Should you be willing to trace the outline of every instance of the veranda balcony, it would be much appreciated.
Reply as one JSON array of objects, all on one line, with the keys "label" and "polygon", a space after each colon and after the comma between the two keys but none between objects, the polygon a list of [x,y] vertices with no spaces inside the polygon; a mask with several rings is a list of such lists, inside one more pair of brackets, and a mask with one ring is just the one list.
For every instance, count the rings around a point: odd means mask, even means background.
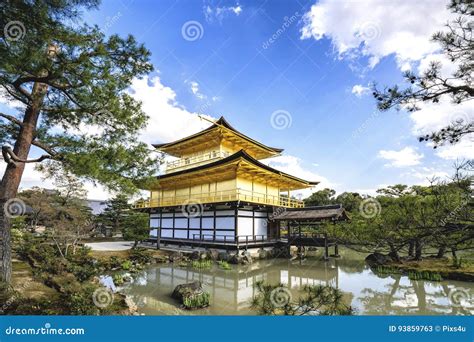
[{"label": "veranda balcony", "polygon": [[241,189],[234,189],[230,190],[220,191],[202,194],[195,194],[188,196],[181,196],[142,200],[136,202],[133,207],[136,209],[161,207],[172,206],[179,206],[194,203],[200,204],[215,203],[231,201],[244,201],[252,203],[283,207],[292,208],[299,208],[304,207],[303,201],[285,196],[276,196],[259,193]]},{"label": "veranda balcony", "polygon": [[173,161],[167,162],[166,167],[166,173],[174,172],[189,168],[194,167],[201,165],[227,157],[230,155],[228,152],[220,151],[211,151],[211,152],[196,156],[195,157],[183,158]]}]

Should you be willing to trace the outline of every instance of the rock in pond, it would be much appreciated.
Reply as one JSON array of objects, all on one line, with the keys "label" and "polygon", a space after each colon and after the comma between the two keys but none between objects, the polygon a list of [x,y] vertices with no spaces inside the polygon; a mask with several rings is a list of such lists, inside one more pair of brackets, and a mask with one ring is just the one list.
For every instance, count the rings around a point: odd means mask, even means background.
[{"label": "rock in pond", "polygon": [[220,261],[224,261],[228,262],[230,258],[230,257],[229,253],[225,252],[220,252],[218,255],[218,260]]},{"label": "rock in pond", "polygon": [[241,254],[235,253],[237,254],[231,254],[228,261],[231,264],[250,264],[254,261],[253,260],[249,252],[245,251],[244,250]]},{"label": "rock in pond", "polygon": [[241,263],[246,264],[250,264],[254,261],[253,260],[250,253],[246,251],[242,252],[242,254]]},{"label": "rock in pond", "polygon": [[230,254],[228,260],[228,261],[230,264],[234,264],[236,265],[241,263],[241,257],[238,253],[236,254]]},{"label": "rock in pond", "polygon": [[185,309],[196,309],[208,307],[210,303],[210,294],[203,289],[201,282],[197,281],[193,281],[195,282],[184,284],[177,285],[172,294],[172,297],[180,301]]},{"label": "rock in pond", "polygon": [[172,262],[178,262],[183,260],[184,258],[183,253],[179,252],[174,252],[169,256],[169,260]]},{"label": "rock in pond", "polygon": [[195,261],[196,260],[200,260],[200,252],[198,251],[193,251],[190,255],[189,259],[190,257],[190,259]]},{"label": "rock in pond", "polygon": [[209,249],[207,252],[207,258],[214,261],[217,261],[219,257],[220,252],[216,249]]}]

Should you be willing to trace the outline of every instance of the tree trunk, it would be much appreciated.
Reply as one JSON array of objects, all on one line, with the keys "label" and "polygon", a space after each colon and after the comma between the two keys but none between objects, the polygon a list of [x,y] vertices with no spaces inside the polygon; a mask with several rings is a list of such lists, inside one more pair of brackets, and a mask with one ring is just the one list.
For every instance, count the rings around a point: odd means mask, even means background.
[{"label": "tree trunk", "polygon": [[437,258],[443,258],[445,254],[446,250],[446,246],[442,246],[438,249]]},{"label": "tree trunk", "polygon": [[453,259],[456,260],[457,258],[456,249],[454,248],[452,248],[451,251]]},{"label": "tree trunk", "polygon": [[6,200],[0,199],[0,237],[0,253],[1,257],[0,272],[0,282],[5,282],[10,283],[11,277],[12,268],[11,261],[11,241],[10,222],[8,216],[4,214],[7,211],[3,210],[6,203]]},{"label": "tree trunk", "polygon": [[393,244],[389,243],[390,251],[389,255],[392,259],[392,260],[396,262],[400,262],[400,258],[397,250]]},{"label": "tree trunk", "polygon": [[408,255],[410,257],[414,257],[414,242],[412,241],[409,242]]},{"label": "tree trunk", "polygon": [[[2,207],[0,211],[0,255],[2,259],[0,266],[0,281],[10,283],[12,270],[11,261],[11,226],[5,205],[7,201],[16,197],[23,173],[25,167],[24,163],[17,162],[8,164],[0,185],[0,203]],[[28,157],[32,142],[35,137],[37,124],[42,103],[47,90],[47,85],[39,83],[35,83],[32,92],[32,105],[26,108],[23,123],[12,151],[21,159],[25,161]]]},{"label": "tree trunk", "polygon": [[415,243],[415,260],[419,261],[420,260],[422,259],[422,255],[423,245],[421,241],[420,240],[416,240]]}]

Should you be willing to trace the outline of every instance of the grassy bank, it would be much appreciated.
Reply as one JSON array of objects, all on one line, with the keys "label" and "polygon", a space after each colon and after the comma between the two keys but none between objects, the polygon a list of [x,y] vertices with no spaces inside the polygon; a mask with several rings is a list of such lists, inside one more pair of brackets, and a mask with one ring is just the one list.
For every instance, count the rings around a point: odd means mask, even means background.
[{"label": "grassy bank", "polygon": [[15,259],[12,263],[12,286],[15,291],[17,291],[27,298],[36,299],[59,299],[59,293],[55,290],[45,285],[34,277],[32,269],[28,263]]},{"label": "grassy bank", "polygon": [[414,280],[429,280],[433,281],[450,280],[454,280],[474,282],[474,262],[468,259],[461,261],[461,264],[455,264],[452,259],[446,258],[439,259],[433,258],[427,258],[420,261],[416,261],[412,260],[399,263],[392,262],[382,266],[377,267],[373,270],[378,273],[390,274],[390,273],[407,275]]},{"label": "grassy bank", "polygon": [[[128,259],[130,256],[130,250],[108,251],[99,251],[91,250],[89,253],[91,257],[92,257],[98,260],[106,260],[111,258],[109,257],[114,257]],[[165,258],[171,253],[169,252],[160,250],[152,249],[147,249],[147,252],[154,258],[160,259],[161,258]]]}]

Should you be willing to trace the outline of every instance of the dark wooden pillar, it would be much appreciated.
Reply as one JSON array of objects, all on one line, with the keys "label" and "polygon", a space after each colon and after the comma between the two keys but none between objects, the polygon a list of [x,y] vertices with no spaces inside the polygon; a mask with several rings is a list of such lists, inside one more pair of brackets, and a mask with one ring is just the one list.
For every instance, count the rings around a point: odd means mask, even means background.
[{"label": "dark wooden pillar", "polygon": [[160,245],[161,231],[161,227],[158,227],[157,230],[157,249],[160,249]]},{"label": "dark wooden pillar", "polygon": [[324,248],[325,246],[324,258],[326,261],[329,260],[329,254],[328,245],[327,234],[324,234]]},{"label": "dark wooden pillar", "polygon": [[289,258],[291,255],[291,225],[290,221],[287,221],[287,252]]},{"label": "dark wooden pillar", "polygon": [[[234,241],[237,247],[238,245],[238,222],[239,208],[239,204],[236,205],[234,216],[235,214],[234,221]],[[226,249],[227,251],[227,246]],[[238,251],[238,246],[237,249]]]},{"label": "dark wooden pillar", "polygon": [[334,255],[335,257],[339,257],[338,249],[338,245],[337,242],[334,246]]},{"label": "dark wooden pillar", "polygon": [[162,219],[162,213],[160,210],[159,226],[158,224],[157,231],[157,237],[156,235],[157,241],[157,249],[160,249],[161,245],[160,243],[161,235]]}]

